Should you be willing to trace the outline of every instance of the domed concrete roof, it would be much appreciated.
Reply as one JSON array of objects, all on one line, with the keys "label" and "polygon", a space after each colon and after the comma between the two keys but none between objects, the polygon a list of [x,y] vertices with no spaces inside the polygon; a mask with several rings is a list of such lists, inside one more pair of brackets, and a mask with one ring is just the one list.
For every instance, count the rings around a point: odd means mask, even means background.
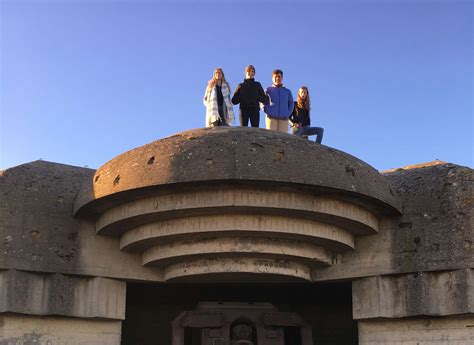
[{"label": "domed concrete roof", "polygon": [[235,127],[219,127],[210,129],[195,129],[164,138],[124,153],[109,161],[97,170],[91,184],[85,186],[76,203],[75,210],[83,213],[90,209],[108,208],[107,201],[119,202],[127,191],[127,199],[138,197],[151,189],[170,187],[180,185],[221,183],[222,181],[272,186],[277,183],[280,188],[285,185],[304,185],[309,189],[325,193],[341,193],[345,197],[355,196],[363,197],[365,208],[369,204],[384,213],[398,213],[399,206],[388,183],[378,171],[362,161],[344,152],[295,136],[262,129]]},{"label": "domed concrete roof", "polygon": [[192,130],[153,142],[120,155],[98,169],[76,201],[76,216],[94,219],[97,234],[120,237],[120,250],[142,253],[142,264],[160,269],[165,280],[224,279],[229,273],[234,277],[262,277],[311,280],[315,269],[332,265],[338,253],[355,249],[355,237],[378,233],[380,219],[399,214],[399,208],[390,186],[383,175],[362,161],[345,153],[292,135],[259,129],[226,127],[220,128]]}]

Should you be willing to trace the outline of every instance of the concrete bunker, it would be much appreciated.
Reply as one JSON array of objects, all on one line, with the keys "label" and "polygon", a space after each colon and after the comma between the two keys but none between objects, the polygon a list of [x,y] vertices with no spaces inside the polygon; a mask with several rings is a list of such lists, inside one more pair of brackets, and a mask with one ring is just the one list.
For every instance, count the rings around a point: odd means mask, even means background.
[{"label": "concrete bunker", "polygon": [[[20,344],[114,345],[172,343],[172,323],[181,314],[207,306],[215,309],[231,303],[273,306],[278,313],[295,313],[310,327],[314,344],[370,344],[379,339],[402,339],[400,344],[435,340],[441,344],[471,344],[474,340],[473,297],[473,169],[440,162],[406,168],[382,174],[358,159],[343,152],[289,135],[251,128],[214,128],[193,130],[162,139],[122,154],[108,162],[96,171],[39,161],[2,171],[0,175],[1,206],[0,279],[0,342]],[[291,345],[305,341],[301,331],[289,326],[283,332],[284,344]],[[258,323],[241,314],[239,334],[243,336],[250,329],[258,334]],[[412,327],[424,331],[414,333]]]},{"label": "concrete bunker", "polygon": [[250,276],[267,276],[267,279],[311,281],[315,268],[331,266],[339,253],[354,249],[356,237],[378,233],[379,220],[399,214],[399,205],[390,186],[377,171],[361,161],[342,152],[283,134],[265,131],[236,128],[217,128],[212,130],[192,131],[154,142],[116,157],[99,169],[76,202],[76,217],[94,220],[97,234],[120,238],[120,250],[141,253],[144,267],[154,267],[161,272],[165,281],[196,281],[213,275],[218,280],[231,274],[235,280],[248,281]]}]

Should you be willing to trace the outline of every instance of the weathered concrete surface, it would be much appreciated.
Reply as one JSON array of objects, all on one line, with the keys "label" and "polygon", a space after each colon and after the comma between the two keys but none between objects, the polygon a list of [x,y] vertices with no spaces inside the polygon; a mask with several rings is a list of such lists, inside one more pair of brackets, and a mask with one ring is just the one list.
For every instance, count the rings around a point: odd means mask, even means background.
[{"label": "weathered concrete surface", "polygon": [[248,273],[248,281],[252,282],[252,276],[257,276],[259,275],[266,276],[268,282],[274,281],[275,277],[289,277],[287,281],[295,280],[295,278],[303,280],[310,280],[311,270],[305,265],[294,261],[286,260],[267,259],[259,256],[253,257],[231,258],[215,258],[196,260],[191,260],[182,263],[172,264],[166,267],[164,271],[164,279],[169,280],[179,278],[185,281],[184,278],[202,275],[206,277],[218,276],[211,278],[211,281],[221,281],[218,274],[226,274],[230,273],[236,276],[236,281],[240,281],[241,273]]},{"label": "weathered concrete surface", "polygon": [[392,250],[394,254],[392,264],[393,271],[412,271],[441,270],[456,268],[474,268],[474,170],[469,168],[447,163],[430,166],[424,168],[401,170],[386,175],[403,204],[403,215],[392,230]]},{"label": "weathered concrete surface", "polygon": [[147,250],[143,254],[143,258],[144,264],[167,265],[171,263],[182,262],[187,261],[189,257],[191,259],[222,256],[223,253],[232,254],[240,257],[248,255],[254,255],[257,253],[263,257],[270,257],[282,260],[286,259],[298,261],[306,264],[311,267],[317,264],[329,265],[332,264],[332,253],[328,250],[322,247],[303,241],[279,239],[270,237],[266,238],[238,237],[224,237],[204,240],[200,239],[195,241],[187,240],[179,242],[157,245]]},{"label": "weathered concrete surface", "polygon": [[104,234],[117,235],[137,226],[165,219],[185,217],[191,215],[210,215],[228,213],[275,215],[283,215],[316,220],[335,225],[355,234],[371,234],[378,231],[378,219],[374,214],[359,206],[345,201],[322,196],[317,197],[303,190],[295,192],[272,189],[247,188],[240,186],[229,186],[222,184],[221,186],[190,192],[172,193],[136,200],[119,205],[107,211],[98,218],[96,225],[97,233]]},{"label": "weathered concrete surface", "polygon": [[79,239],[80,243],[79,252],[79,268],[73,272],[64,272],[71,273],[122,279],[152,281],[158,282],[163,281],[163,275],[162,270],[154,267],[143,267],[142,257],[141,253],[129,253],[120,251],[120,239],[111,237],[101,236],[97,236],[93,223],[87,223],[87,226],[82,226],[80,230],[80,235]]},{"label": "weathered concrete surface", "polygon": [[40,274],[12,270],[0,272],[0,313],[14,313],[36,315],[56,315],[86,318],[98,318],[124,320],[125,314],[126,283],[115,280],[97,277],[93,278],[85,278],[74,276],[67,276],[59,274]]},{"label": "weathered concrete surface", "polygon": [[78,258],[77,254],[79,247],[78,241],[80,221],[72,217],[72,205],[86,177],[93,175],[94,170],[41,161],[36,161],[0,172],[0,267],[6,267],[13,266],[14,268],[33,267],[43,268],[48,267],[53,271],[64,269],[69,270],[78,266]]},{"label": "weathered concrete surface", "polygon": [[0,315],[0,345],[120,345],[121,341],[121,321],[85,320],[75,318],[55,317],[41,317],[21,315]]},{"label": "weathered concrete surface", "polygon": [[251,215],[220,215],[222,216],[189,217],[149,224],[135,228],[124,234],[121,238],[120,245],[121,249],[134,250],[148,248],[167,239],[193,239],[214,237],[241,236],[260,236],[264,237],[271,236],[282,238],[291,238],[305,240],[328,247],[334,250],[346,250],[353,247],[354,237],[349,233],[335,226],[305,219],[298,219],[286,217]]},{"label": "weathered concrete surface", "polygon": [[377,235],[372,235],[359,237],[355,237],[354,242],[354,246],[355,250],[338,253],[333,260],[333,265],[330,267],[320,267],[312,271],[312,281],[326,281],[348,279],[355,279],[361,277],[371,276],[375,275],[396,273],[392,268],[393,253],[391,251],[391,237],[390,229],[393,225],[393,221],[388,221],[381,220],[379,223],[379,231]]},{"label": "weathered concrete surface", "polygon": [[[139,226],[121,235],[120,246],[122,250],[143,252],[143,265],[152,263],[163,268],[165,280],[176,278],[181,273],[183,277],[197,274],[262,273],[262,265],[254,265],[254,261],[288,262],[299,269],[288,269],[288,265],[272,264],[271,270],[265,273],[282,276],[290,276],[292,272],[298,278],[310,279],[311,268],[317,265],[332,265],[333,251],[351,250],[355,237],[349,232],[336,226],[307,219],[294,217],[230,214],[221,215],[177,218]],[[237,257],[239,263],[245,261],[244,265],[234,263]],[[185,267],[185,269],[176,269],[176,267]],[[214,258],[210,262],[207,258]],[[222,260],[222,264],[215,263]]]},{"label": "weathered concrete surface", "polygon": [[474,274],[472,269],[464,269],[460,270],[436,272],[423,272],[412,274],[370,277],[361,279],[353,282],[353,313],[354,319],[363,319],[383,317],[388,318],[398,318],[422,315],[441,316],[474,313]]},{"label": "weathered concrete surface", "polygon": [[327,268],[322,268],[313,272],[313,279],[323,281],[328,280],[353,278],[365,276],[428,271],[438,271],[474,268],[474,229],[473,225],[474,211],[474,170],[448,163],[397,171],[385,175],[403,204],[403,217],[380,219],[378,234],[355,238],[355,250],[346,252],[338,256],[338,264]]},{"label": "weathered concrete surface", "polygon": [[54,272],[58,273],[162,281],[162,271],[142,267],[141,255],[119,252],[119,239],[96,235],[94,223],[76,219],[72,215],[74,201],[81,186],[86,178],[93,175],[94,170],[43,161],[37,161],[0,171],[0,269],[13,269],[42,272]]},{"label": "weathered concrete surface", "polygon": [[474,317],[469,316],[465,317],[412,319],[392,320],[381,320],[359,321],[359,344],[362,345],[472,345],[474,342]]},{"label": "weathered concrete surface", "polygon": [[[222,277],[248,282],[257,277],[266,282],[276,282],[270,278],[322,281],[362,279],[354,284],[354,316],[361,320],[361,333],[369,344],[371,340],[365,331],[374,325],[379,317],[419,317],[424,315],[441,316],[473,313],[473,295],[472,270],[474,266],[473,189],[474,173],[472,169],[449,164],[404,169],[382,175],[364,163],[344,153],[291,136],[257,129],[222,128],[187,132],[149,144],[121,155],[103,166],[94,176],[92,170],[45,162],[34,162],[0,172],[0,245],[1,313],[58,314],[79,317],[123,319],[123,311],[117,301],[102,290],[109,280],[97,277],[113,277],[130,280],[161,281],[187,279],[198,282],[201,277],[214,283]],[[440,342],[441,329],[451,329],[450,323],[424,333]],[[389,328],[387,339],[405,328],[386,324]],[[106,302],[120,308],[113,312],[95,305]],[[82,184],[96,195],[80,190]],[[75,200],[78,218],[72,217]],[[121,237],[106,237],[99,234],[108,234]]]},{"label": "weathered concrete surface", "polygon": [[[305,271],[317,265],[330,265],[338,252],[352,249],[354,244],[354,236],[376,233],[378,228],[378,220],[375,214],[355,204],[325,196],[316,196],[304,190],[296,191],[266,189],[223,185],[216,188],[189,191],[163,194],[122,203],[108,210],[97,219],[96,229],[99,234],[120,236],[120,250],[139,252],[143,253],[143,263],[163,267],[165,276],[169,276],[166,265],[179,263],[186,265],[188,260],[194,261],[199,260],[204,266],[206,258],[256,258],[298,262],[306,266]],[[214,265],[206,268],[191,266],[182,276],[212,273],[207,271]],[[261,267],[246,265],[244,271],[248,273],[261,273]],[[241,266],[225,265],[229,269],[239,269],[235,273],[240,273]],[[282,275],[288,275],[288,269],[282,268]],[[272,274],[278,275],[277,269],[273,269]],[[254,272],[249,272],[249,267],[254,267]],[[233,273],[223,271],[218,268],[219,273]],[[302,278],[299,272],[296,277]]]},{"label": "weathered concrete surface", "polygon": [[[80,274],[157,281],[163,281],[162,271],[152,268],[142,268],[142,256],[138,253],[124,253],[117,250],[120,245],[118,239],[94,235],[94,223],[71,218],[75,195],[84,180],[92,175],[92,170],[39,161],[3,171],[0,177],[0,187],[2,198],[0,202],[0,232],[2,240],[0,244],[0,268],[13,268],[34,271]],[[474,266],[473,254],[472,207],[473,194],[472,183],[474,179],[472,169],[449,164],[394,172],[385,175],[403,202],[404,216],[399,218],[385,218],[379,220],[379,234],[355,238],[355,251],[335,255],[332,268],[320,269],[313,272],[313,279],[319,281],[354,278],[373,275],[465,268]],[[333,201],[350,207],[342,208],[335,204],[333,209],[341,211],[337,217],[350,214],[357,219],[373,226],[374,222],[359,206],[352,206],[345,200]],[[291,198],[299,206],[322,213],[331,211],[322,209],[323,204],[308,202],[310,195]],[[121,214],[134,216],[133,209],[125,206],[113,216],[119,219]],[[165,206],[165,194],[151,197],[160,202],[158,207]],[[254,199],[249,197],[250,204],[262,196],[257,193]],[[184,196],[176,202],[189,202]],[[277,207],[281,197],[276,197],[274,202]],[[281,195],[291,195],[288,191],[282,190]],[[103,225],[111,220],[106,216]],[[209,191],[215,196],[221,192]]]},{"label": "weathered concrete surface", "polygon": [[396,214],[400,206],[393,192],[381,174],[371,167],[358,159],[343,152],[290,135],[261,129],[233,127],[217,128],[209,129],[196,129],[159,140],[120,155],[99,168],[91,181],[85,185],[74,207],[79,214],[90,215],[103,212],[111,206],[140,197],[146,196],[149,191],[158,187],[170,187],[175,192],[180,187],[188,189],[193,185],[214,184],[224,181],[245,184],[274,186],[303,185],[307,189],[327,193],[341,194],[354,202],[358,202],[364,207],[385,214]]}]

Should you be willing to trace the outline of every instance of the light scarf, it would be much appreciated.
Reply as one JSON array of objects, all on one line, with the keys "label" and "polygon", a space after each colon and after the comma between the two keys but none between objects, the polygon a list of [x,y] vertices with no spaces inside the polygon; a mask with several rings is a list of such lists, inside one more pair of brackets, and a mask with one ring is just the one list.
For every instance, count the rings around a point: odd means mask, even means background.
[{"label": "light scarf", "polygon": [[[207,86],[203,101],[206,108],[206,126],[211,127],[213,123],[217,122],[219,119],[222,120],[219,115],[218,108],[217,95],[217,91],[215,86],[211,89]],[[229,124],[233,123],[234,119],[234,115],[233,106],[230,99],[230,90],[227,83],[222,83],[221,89],[224,101],[224,109],[225,123]]]}]

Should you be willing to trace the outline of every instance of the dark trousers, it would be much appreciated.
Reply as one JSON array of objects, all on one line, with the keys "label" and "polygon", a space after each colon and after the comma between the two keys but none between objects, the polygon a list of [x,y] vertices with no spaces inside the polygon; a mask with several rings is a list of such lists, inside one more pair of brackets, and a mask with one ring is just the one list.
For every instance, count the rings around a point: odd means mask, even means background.
[{"label": "dark trousers", "polygon": [[250,118],[251,126],[254,127],[259,127],[260,117],[260,113],[258,109],[254,110],[240,109],[240,120],[241,126],[247,127],[249,125],[248,124]]},{"label": "dark trousers", "polygon": [[220,118],[214,125],[215,126],[227,126],[226,120],[225,120],[223,104],[222,105],[218,104],[218,111]]}]

